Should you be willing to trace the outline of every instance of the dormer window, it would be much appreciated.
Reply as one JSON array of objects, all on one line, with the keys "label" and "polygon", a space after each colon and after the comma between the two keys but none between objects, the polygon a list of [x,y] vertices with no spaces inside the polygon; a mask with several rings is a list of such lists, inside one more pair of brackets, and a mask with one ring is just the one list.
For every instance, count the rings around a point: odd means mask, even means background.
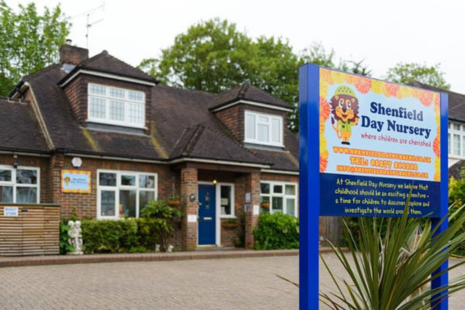
[{"label": "dormer window", "polygon": [[245,111],[245,138],[244,142],[249,143],[266,145],[275,146],[283,146],[283,120],[281,116],[266,114],[259,113],[250,111]]},{"label": "dormer window", "polygon": [[144,92],[97,84],[89,83],[88,88],[88,120],[94,122],[131,127],[143,128],[145,125],[145,94]]}]

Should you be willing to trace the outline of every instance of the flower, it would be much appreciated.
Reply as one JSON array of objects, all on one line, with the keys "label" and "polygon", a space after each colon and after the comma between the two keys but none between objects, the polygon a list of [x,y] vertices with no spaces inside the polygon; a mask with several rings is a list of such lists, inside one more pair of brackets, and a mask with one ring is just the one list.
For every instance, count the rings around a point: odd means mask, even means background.
[{"label": "flower", "polygon": [[365,94],[369,92],[371,88],[371,80],[367,78],[362,77],[358,77],[356,80],[355,86],[358,91],[363,94]]}]

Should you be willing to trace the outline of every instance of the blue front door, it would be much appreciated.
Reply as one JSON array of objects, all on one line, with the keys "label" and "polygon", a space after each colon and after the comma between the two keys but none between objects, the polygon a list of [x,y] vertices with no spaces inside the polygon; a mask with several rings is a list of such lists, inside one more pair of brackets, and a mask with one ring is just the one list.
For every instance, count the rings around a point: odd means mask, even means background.
[{"label": "blue front door", "polygon": [[215,185],[201,185],[200,183],[198,196],[199,198],[199,214],[198,241],[199,245],[212,245],[216,244],[216,208]]}]

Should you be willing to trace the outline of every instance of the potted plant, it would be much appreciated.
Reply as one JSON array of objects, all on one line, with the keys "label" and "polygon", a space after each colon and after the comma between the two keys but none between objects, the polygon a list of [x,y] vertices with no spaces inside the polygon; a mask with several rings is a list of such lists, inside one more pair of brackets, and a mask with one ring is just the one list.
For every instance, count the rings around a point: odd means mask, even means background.
[{"label": "potted plant", "polygon": [[234,229],[238,227],[238,222],[236,218],[230,218],[232,219],[227,219],[222,222],[222,227],[226,229]]},{"label": "potted plant", "polygon": [[269,209],[270,207],[270,202],[268,201],[263,201],[265,202],[261,202],[260,207],[261,205],[261,208]]},{"label": "potted plant", "polygon": [[180,197],[178,196],[171,196],[167,198],[167,204],[171,207],[176,207],[180,206]]}]

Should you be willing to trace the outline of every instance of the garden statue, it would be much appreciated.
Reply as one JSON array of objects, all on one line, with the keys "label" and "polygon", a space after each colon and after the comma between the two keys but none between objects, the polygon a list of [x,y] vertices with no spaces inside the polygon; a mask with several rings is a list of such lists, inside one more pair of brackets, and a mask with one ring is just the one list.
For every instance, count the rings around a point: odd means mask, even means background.
[{"label": "garden statue", "polygon": [[68,242],[74,247],[74,251],[73,252],[69,252],[66,254],[75,255],[81,255],[83,254],[82,247],[83,243],[82,238],[82,234],[81,225],[80,221],[69,221],[67,225],[71,228],[68,232],[69,237]]}]

